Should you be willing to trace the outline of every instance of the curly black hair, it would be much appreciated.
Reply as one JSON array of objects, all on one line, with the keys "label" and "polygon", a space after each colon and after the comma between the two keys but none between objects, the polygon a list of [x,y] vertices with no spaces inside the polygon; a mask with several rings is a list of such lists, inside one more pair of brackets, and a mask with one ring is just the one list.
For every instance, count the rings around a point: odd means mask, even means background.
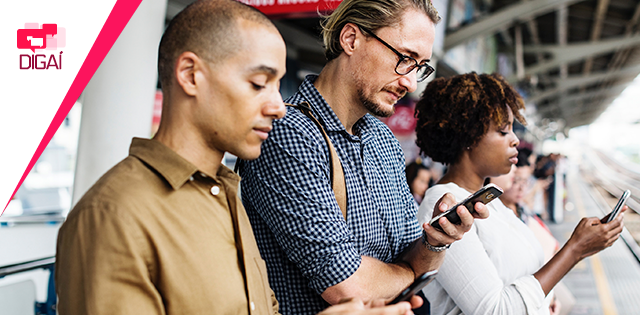
[{"label": "curly black hair", "polygon": [[435,161],[447,164],[457,163],[465,148],[474,146],[489,129],[492,121],[499,126],[508,120],[508,108],[510,108],[516,120],[526,126],[526,122],[519,111],[525,108],[523,99],[515,89],[509,85],[500,74],[479,74],[472,72],[447,78],[438,78],[430,82],[416,105],[415,116],[417,120],[416,132],[417,136],[416,142],[421,152],[429,156]]}]

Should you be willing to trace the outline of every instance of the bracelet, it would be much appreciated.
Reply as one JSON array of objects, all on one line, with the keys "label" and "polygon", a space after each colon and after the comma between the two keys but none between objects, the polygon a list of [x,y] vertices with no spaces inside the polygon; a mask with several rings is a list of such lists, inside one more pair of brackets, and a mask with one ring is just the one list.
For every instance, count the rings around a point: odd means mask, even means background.
[{"label": "bracelet", "polygon": [[429,243],[427,240],[427,235],[425,231],[423,229],[422,236],[422,242],[427,248],[429,250],[433,252],[441,252],[449,248],[451,244],[447,244],[442,246],[434,246],[430,244]]}]

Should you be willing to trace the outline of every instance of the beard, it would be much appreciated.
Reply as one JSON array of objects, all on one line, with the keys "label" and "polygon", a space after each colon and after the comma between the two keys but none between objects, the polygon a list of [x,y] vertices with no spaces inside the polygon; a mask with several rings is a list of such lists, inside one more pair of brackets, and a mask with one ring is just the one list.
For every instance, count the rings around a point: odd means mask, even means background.
[{"label": "beard", "polygon": [[[361,104],[373,115],[379,117],[388,117],[392,116],[395,112],[395,108],[393,105],[389,110],[382,105],[376,102],[371,95],[367,95],[364,91],[362,84],[357,90],[358,98]],[[381,90],[387,90],[392,91],[399,96],[398,100],[402,98],[406,93],[406,91],[397,89],[390,87],[386,87]]]}]

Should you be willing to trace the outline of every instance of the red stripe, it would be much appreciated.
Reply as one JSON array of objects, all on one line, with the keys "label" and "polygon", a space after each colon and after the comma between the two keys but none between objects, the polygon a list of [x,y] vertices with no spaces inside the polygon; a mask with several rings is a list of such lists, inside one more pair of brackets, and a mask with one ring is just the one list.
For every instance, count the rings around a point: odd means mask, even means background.
[{"label": "red stripe", "polygon": [[105,23],[78,73],[65,97],[62,102],[60,107],[49,126],[36,151],[14,191],[2,212],[8,207],[9,203],[25,179],[59,127],[99,66],[130,19],[142,0],[117,0]]}]

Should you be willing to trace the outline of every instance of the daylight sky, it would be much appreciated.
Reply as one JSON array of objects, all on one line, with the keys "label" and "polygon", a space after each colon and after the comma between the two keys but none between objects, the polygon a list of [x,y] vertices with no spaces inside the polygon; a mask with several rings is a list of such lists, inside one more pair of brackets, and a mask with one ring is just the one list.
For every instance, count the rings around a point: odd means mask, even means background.
[{"label": "daylight sky", "polygon": [[579,138],[586,141],[592,146],[604,150],[621,150],[637,154],[640,150],[640,75],[631,83],[594,123],[585,128],[575,128],[578,130],[572,130],[571,136],[580,134]]}]

